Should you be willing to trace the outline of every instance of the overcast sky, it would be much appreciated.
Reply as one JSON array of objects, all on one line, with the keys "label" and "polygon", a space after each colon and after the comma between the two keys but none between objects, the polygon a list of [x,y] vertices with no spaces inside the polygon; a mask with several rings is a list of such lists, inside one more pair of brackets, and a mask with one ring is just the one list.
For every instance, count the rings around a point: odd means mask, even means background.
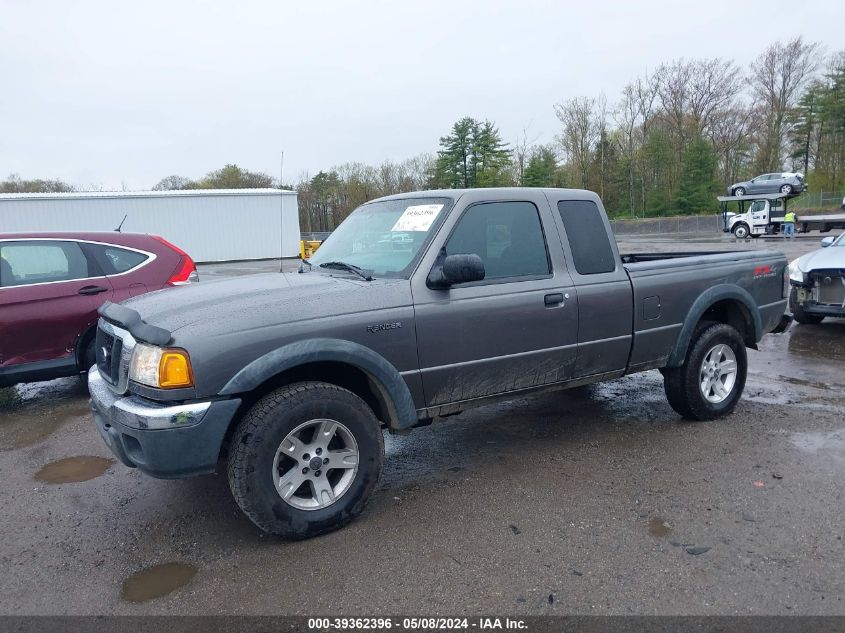
[{"label": "overcast sky", "polygon": [[195,178],[228,162],[277,175],[282,150],[286,183],[346,161],[377,163],[434,151],[455,120],[466,115],[496,121],[506,141],[514,142],[527,126],[529,138],[550,142],[558,130],[552,104],[573,96],[605,94],[612,105],[625,83],[677,57],[727,57],[745,66],[771,42],[800,35],[823,44],[828,53],[844,48],[845,3],[840,0],[743,2],[716,0],[706,2],[482,0],[352,1],[242,2],[40,2],[36,0],[0,0],[0,179],[13,172],[24,178],[59,178],[81,187],[147,189],[170,173]]}]

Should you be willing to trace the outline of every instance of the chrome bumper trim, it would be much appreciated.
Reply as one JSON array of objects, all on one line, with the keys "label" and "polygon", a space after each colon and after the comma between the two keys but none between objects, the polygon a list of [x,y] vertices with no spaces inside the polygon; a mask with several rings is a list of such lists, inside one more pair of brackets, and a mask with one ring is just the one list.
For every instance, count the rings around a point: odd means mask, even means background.
[{"label": "chrome bumper trim", "polygon": [[123,397],[117,396],[109,387],[95,365],[88,372],[88,385],[92,403],[110,422],[137,429],[166,429],[190,427],[201,423],[212,402],[201,402],[169,406],[155,403],[131,395]]}]

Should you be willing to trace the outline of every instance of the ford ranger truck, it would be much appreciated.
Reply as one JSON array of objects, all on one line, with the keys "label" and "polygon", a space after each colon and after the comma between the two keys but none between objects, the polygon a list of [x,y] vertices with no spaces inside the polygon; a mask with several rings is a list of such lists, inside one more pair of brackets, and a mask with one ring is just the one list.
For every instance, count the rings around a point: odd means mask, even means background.
[{"label": "ford ranger truck", "polygon": [[709,420],[732,413],[744,389],[747,369],[746,348],[754,348],[766,333],[786,327],[787,260],[775,251],[619,255],[600,197],[585,190],[509,188],[415,192],[373,200],[355,210],[296,273],[253,275],[160,291],[100,308],[95,365],[89,375],[92,416],[103,439],[122,463],[160,478],[186,477],[225,468],[233,497],[246,516],[264,531],[289,539],[308,538],[343,526],[361,512],[380,479],[384,456],[383,431],[402,433],[441,417],[499,400],[594,383],[656,368],[662,372],[668,404],[686,420]]}]

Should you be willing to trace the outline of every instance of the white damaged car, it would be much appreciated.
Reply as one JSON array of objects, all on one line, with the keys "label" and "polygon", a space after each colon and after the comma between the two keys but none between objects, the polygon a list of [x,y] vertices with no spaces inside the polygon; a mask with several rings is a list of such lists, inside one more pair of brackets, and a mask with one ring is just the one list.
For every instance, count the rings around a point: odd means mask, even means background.
[{"label": "white damaged car", "polygon": [[827,316],[845,317],[845,232],[837,237],[825,237],[822,241],[822,248],[811,252],[791,262],[788,267],[791,287],[789,298],[789,305],[796,322],[804,324],[818,324]]}]

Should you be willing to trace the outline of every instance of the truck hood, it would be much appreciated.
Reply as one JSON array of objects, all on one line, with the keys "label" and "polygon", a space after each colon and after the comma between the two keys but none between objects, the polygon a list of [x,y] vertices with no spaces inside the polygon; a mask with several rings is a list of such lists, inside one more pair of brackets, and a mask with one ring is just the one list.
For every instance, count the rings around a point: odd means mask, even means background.
[{"label": "truck hood", "polygon": [[402,279],[377,279],[369,282],[342,274],[337,275],[309,272],[304,274],[290,273],[270,273],[235,277],[223,280],[208,281],[152,292],[126,301],[122,304],[137,311],[145,323],[165,329],[174,334],[192,325],[191,333],[213,334],[220,331],[239,331],[309,319],[397,306],[410,303],[409,281]]},{"label": "truck hood", "polygon": [[813,251],[798,258],[798,266],[801,271],[806,273],[822,269],[845,269],[845,247],[841,246],[831,246]]}]

